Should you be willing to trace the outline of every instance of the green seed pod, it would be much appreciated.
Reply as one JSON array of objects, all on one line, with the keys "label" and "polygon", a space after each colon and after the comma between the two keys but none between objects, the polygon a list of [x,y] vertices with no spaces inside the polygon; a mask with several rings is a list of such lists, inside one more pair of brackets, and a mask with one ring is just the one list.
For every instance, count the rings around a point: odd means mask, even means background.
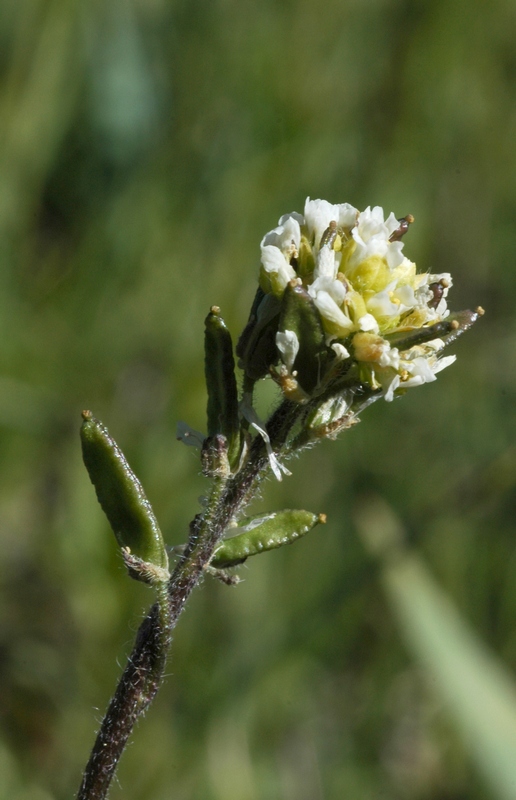
[{"label": "green seed pod", "polygon": [[292,331],[296,334],[299,344],[299,350],[292,369],[297,372],[297,381],[305,393],[311,395],[323,376],[329,353],[325,343],[325,337],[320,314],[308,292],[293,280],[287,286],[283,295],[279,326],[280,332]]},{"label": "green seed pod", "polygon": [[221,434],[227,439],[229,463],[233,466],[239,457],[240,427],[238,409],[238,394],[235,373],[235,367],[231,335],[220,315],[220,310],[217,306],[213,306],[205,321],[205,373],[208,396],[207,412],[208,422],[208,438]]},{"label": "green seed pod", "polygon": [[482,309],[477,309],[475,312],[468,310],[452,313],[444,320],[427,327],[423,327],[415,330],[402,331],[390,334],[387,334],[383,337],[390,343],[391,347],[396,347],[401,351],[406,350],[413,346],[423,344],[438,338],[443,340],[446,345],[452,342],[471,327],[478,318],[484,313]]},{"label": "green seed pod", "polygon": [[244,562],[248,557],[292,543],[310,532],[315,526],[327,522],[324,514],[317,515],[303,510],[284,510],[253,518],[242,520],[239,526],[244,528],[244,532],[223,541],[215,551],[210,566],[220,569],[231,567]]},{"label": "green seed pod", "polygon": [[109,521],[119,545],[142,561],[164,570],[163,579],[168,575],[168,558],[160,529],[150,504],[138,479],[132,471],[122,452],[103,424],[92,416],[91,412],[84,411],[81,432],[83,459],[101,506]]},{"label": "green seed pod", "polygon": [[441,336],[446,346],[450,344],[465,332],[471,328],[473,324],[477,321],[479,317],[483,316],[485,312],[483,308],[479,306],[473,311],[469,310],[465,310],[457,312],[453,312],[447,317],[446,321],[451,323],[452,329],[450,332]]}]

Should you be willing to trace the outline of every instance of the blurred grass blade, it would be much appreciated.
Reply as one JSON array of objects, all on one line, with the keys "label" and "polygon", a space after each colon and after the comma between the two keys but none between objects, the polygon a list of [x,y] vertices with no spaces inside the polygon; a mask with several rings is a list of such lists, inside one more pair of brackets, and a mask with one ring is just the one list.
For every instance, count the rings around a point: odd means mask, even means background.
[{"label": "blurred grass blade", "polygon": [[[387,557],[382,574],[384,584],[407,646],[426,669],[432,680],[432,685],[445,702],[446,708],[460,730],[476,764],[498,800],[513,800],[516,796],[516,682],[497,657],[488,649],[461,615],[449,597],[436,583],[421,560],[416,555],[404,555],[400,540],[401,530],[399,522],[384,504],[376,507],[376,521],[370,511],[357,520],[370,549]],[[378,547],[380,528],[385,530],[384,547]],[[396,558],[389,558],[389,554],[396,554]]]}]

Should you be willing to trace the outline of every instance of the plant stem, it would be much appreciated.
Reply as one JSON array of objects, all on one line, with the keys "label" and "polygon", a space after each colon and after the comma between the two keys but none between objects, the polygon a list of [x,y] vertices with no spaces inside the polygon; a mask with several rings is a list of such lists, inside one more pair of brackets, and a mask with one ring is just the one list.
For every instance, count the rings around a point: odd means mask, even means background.
[{"label": "plant stem", "polygon": [[164,595],[153,605],[138,631],[134,647],[103,721],[83,776],[78,795],[78,800],[99,800],[105,798],[121,755],[137,719],[146,709],[157,692],[162,676],[171,639],[172,626],[170,622],[170,603],[166,591]]},{"label": "plant stem", "polygon": [[[158,599],[140,626],[133,649],[102,723],[83,777],[77,800],[103,800],[106,796],[119,761],[136,721],[147,709],[158,690],[164,671],[173,630],[190,594],[201,579],[216,546],[223,536],[230,522],[253,498],[258,484],[269,468],[265,444],[259,436],[252,443],[247,462],[235,476],[229,479],[215,478],[205,513],[194,518],[191,524],[189,541],[168,583],[158,585]],[[280,452],[303,407],[284,400],[267,423],[267,430],[276,453]]]}]

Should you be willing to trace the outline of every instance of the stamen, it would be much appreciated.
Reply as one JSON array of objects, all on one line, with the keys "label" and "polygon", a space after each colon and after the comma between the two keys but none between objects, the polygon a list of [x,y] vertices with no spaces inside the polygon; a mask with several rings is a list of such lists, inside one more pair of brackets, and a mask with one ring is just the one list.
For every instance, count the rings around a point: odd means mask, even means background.
[{"label": "stamen", "polygon": [[321,250],[326,245],[332,248],[333,245],[338,234],[336,221],[331,221],[328,227],[322,235],[319,246]]},{"label": "stamen", "polygon": [[393,232],[389,238],[389,242],[393,242],[401,240],[408,230],[410,225],[414,222],[414,217],[410,213],[403,218],[399,218],[398,221],[400,224],[398,228]]}]

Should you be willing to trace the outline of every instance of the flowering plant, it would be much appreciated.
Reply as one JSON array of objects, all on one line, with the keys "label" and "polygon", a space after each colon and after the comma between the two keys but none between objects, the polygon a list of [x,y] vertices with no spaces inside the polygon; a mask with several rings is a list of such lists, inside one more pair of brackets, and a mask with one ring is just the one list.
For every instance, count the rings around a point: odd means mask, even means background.
[{"label": "flowering plant", "polygon": [[[243,374],[242,391],[238,392],[231,336],[215,305],[205,322],[205,372],[207,391],[207,436],[180,425],[177,438],[200,448],[203,474],[211,479],[211,490],[201,511],[192,520],[187,544],[174,548],[178,561],[170,574],[168,553],[158,523],[141,485],[106,428],[87,411],[81,431],[84,460],[101,505],[113,529],[130,576],[149,584],[156,591],[156,601],[140,627],[132,654],[106,714],[84,774],[78,799],[89,800],[104,798],[136,720],[145,711],[159,688],[173,629],[189,595],[206,573],[234,586],[239,580],[233,569],[252,555],[291,543],[325,521],[325,515],[290,508],[251,518],[242,516],[261,482],[271,471],[278,479],[289,473],[284,460],[305,447],[337,434],[356,422],[358,413],[380,397],[390,402],[410,388],[435,380],[437,373],[454,362],[456,356],[442,356],[443,349],[477,320],[483,309],[450,313],[446,302],[452,279],[449,274],[417,273],[415,264],[403,255],[403,237],[414,220],[409,214],[401,220],[377,207],[360,212],[351,205],[307,199],[303,214],[289,213],[262,239],[259,284],[248,322],[235,348]],[[282,400],[265,423],[256,414],[253,397],[256,382],[269,375],[280,387]]]}]

